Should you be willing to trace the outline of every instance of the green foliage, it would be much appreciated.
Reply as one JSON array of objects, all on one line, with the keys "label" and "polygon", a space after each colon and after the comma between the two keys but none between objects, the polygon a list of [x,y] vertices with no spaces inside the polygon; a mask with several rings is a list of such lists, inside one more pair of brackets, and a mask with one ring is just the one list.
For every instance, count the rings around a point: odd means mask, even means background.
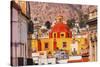
[{"label": "green foliage", "polygon": [[45,25],[47,29],[50,29],[51,27],[51,23],[48,21],[46,21]]},{"label": "green foliage", "polygon": [[79,24],[80,28],[86,27],[86,22],[83,18],[83,20],[81,20]]},{"label": "green foliage", "polygon": [[70,28],[73,28],[75,25],[75,20],[74,19],[71,19],[67,20],[67,23]]},{"label": "green foliage", "polygon": [[88,17],[90,17],[86,14],[84,14],[80,20],[79,27],[80,25],[80,28],[86,27],[86,22],[88,21]]}]

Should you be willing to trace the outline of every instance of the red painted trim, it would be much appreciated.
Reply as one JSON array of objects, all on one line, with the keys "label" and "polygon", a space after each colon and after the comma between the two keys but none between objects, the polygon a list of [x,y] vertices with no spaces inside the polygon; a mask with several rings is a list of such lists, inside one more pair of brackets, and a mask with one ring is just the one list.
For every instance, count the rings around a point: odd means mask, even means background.
[{"label": "red painted trim", "polygon": [[69,60],[68,63],[78,62],[82,62],[82,58],[81,60]]}]

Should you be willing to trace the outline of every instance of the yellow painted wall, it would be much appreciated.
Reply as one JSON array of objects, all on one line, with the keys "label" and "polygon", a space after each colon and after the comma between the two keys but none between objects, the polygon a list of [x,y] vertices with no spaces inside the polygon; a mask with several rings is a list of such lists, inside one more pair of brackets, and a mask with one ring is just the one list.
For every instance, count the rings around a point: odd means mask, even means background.
[{"label": "yellow painted wall", "polygon": [[[72,40],[74,39],[70,38],[59,38],[61,39],[57,39],[57,47],[60,49],[64,49],[69,51],[69,54],[71,54],[71,48]],[[78,48],[78,52],[76,53],[80,54],[81,48],[85,46],[83,46],[81,45],[85,43],[84,39],[85,40],[84,38],[78,38],[80,39],[75,39],[79,41],[78,46],[79,44]],[[66,42],[67,43],[67,47],[65,48],[63,48],[63,42]]]},{"label": "yellow painted wall", "polygon": [[[41,41],[41,46],[42,44],[41,48],[42,46],[42,51],[46,50],[47,51],[53,51],[53,45],[52,41],[54,40],[50,39],[45,38],[47,39],[43,38],[45,39],[40,39]],[[38,49],[38,44],[36,39],[33,39],[32,42],[32,47],[34,50],[34,47],[37,51]],[[45,48],[45,43],[48,43],[49,46],[48,47],[50,48],[46,49]]]},{"label": "yellow painted wall", "polygon": [[[45,50],[49,51],[53,51],[53,48],[52,39],[41,39],[42,48],[43,52]],[[49,47],[48,45],[48,49],[45,49],[45,43],[48,43]]]},{"label": "yellow painted wall", "polygon": [[[72,40],[74,39],[70,38],[58,38],[56,39],[57,43],[57,47],[60,49],[65,49],[69,51],[69,54],[71,54],[71,48]],[[46,50],[47,51],[54,51],[53,48],[53,40],[55,39],[51,38],[53,39],[43,38],[45,39],[40,39],[41,41],[42,47],[42,51]],[[83,38],[77,38],[76,40],[80,42],[77,44],[79,44],[78,48],[78,52],[76,53],[80,54],[81,50],[81,48],[82,48],[86,47],[81,45],[85,43],[85,39]],[[38,50],[37,41],[38,40],[32,40],[32,48],[36,48],[36,50]],[[67,48],[63,48],[63,44],[62,46],[63,42],[66,42],[67,46]],[[49,46],[48,47],[50,48],[46,49],[45,48],[45,43],[48,42]]]},{"label": "yellow painted wall", "polygon": [[31,45],[34,50],[35,47],[36,51],[38,51],[38,47],[37,40],[33,39],[35,40],[32,40],[32,45]]}]

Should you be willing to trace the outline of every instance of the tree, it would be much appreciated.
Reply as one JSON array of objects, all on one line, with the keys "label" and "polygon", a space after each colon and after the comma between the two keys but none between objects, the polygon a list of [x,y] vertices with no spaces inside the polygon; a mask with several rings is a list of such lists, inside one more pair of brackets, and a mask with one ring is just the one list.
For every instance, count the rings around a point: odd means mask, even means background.
[{"label": "tree", "polygon": [[46,21],[45,24],[46,28],[49,29],[51,28],[51,24],[50,21]]},{"label": "tree", "polygon": [[[89,18],[88,14],[85,14],[84,16],[82,9],[82,5],[79,5],[77,9],[77,7],[73,5],[69,5],[70,7],[76,11],[79,16],[79,22],[80,28],[86,27],[86,23],[88,20],[88,16]],[[79,9],[78,10],[78,8],[79,8]]]},{"label": "tree", "polygon": [[81,19],[79,24],[80,26],[80,28],[86,27],[86,23],[88,20],[88,15],[83,15],[83,19]]},{"label": "tree", "polygon": [[67,23],[70,28],[73,28],[75,25],[75,20],[74,19],[71,19],[67,20]]}]

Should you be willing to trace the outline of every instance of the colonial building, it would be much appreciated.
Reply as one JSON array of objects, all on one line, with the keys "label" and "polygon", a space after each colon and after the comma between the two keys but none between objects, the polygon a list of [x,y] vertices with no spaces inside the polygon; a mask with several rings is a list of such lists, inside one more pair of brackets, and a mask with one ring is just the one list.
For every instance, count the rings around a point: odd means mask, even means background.
[{"label": "colonial building", "polygon": [[[28,59],[30,54],[28,53],[31,52],[29,48],[29,44],[30,46],[29,42],[30,42],[29,38],[28,34],[29,36],[29,31],[28,27],[30,27],[28,25],[30,22],[29,10],[29,6],[27,4],[29,3],[23,2],[23,5],[22,3],[21,5],[22,1],[21,3],[20,1],[20,5],[18,0],[15,0],[11,1],[11,65],[14,66],[27,65],[27,59]],[[27,5],[27,9],[26,11],[26,7]]]},{"label": "colonial building", "polygon": [[91,6],[89,9],[89,16],[87,24],[89,25],[91,31],[92,30],[97,30],[97,9]]},{"label": "colonial building", "polygon": [[[62,22],[56,22],[54,26],[53,26],[49,32],[49,36],[48,34],[49,38],[44,38],[36,39],[32,39],[32,49],[38,51],[36,52],[41,51],[47,51],[47,52],[51,51],[52,53],[58,48],[62,50],[66,50],[70,56],[71,54],[72,56],[72,49],[73,47],[71,45],[74,39],[73,37],[72,39],[72,32],[71,32],[69,27],[65,24]],[[77,53],[79,56],[81,52],[81,48],[86,48],[87,46],[83,44],[87,43],[85,42],[85,38],[77,38],[75,39],[78,43],[77,42],[78,46],[77,49]]]},{"label": "colonial building", "polygon": [[90,42],[91,40],[90,45],[90,57],[91,61],[96,61],[97,59],[97,9],[92,6],[91,8],[90,6],[89,19],[87,23],[89,25],[90,35]]}]

